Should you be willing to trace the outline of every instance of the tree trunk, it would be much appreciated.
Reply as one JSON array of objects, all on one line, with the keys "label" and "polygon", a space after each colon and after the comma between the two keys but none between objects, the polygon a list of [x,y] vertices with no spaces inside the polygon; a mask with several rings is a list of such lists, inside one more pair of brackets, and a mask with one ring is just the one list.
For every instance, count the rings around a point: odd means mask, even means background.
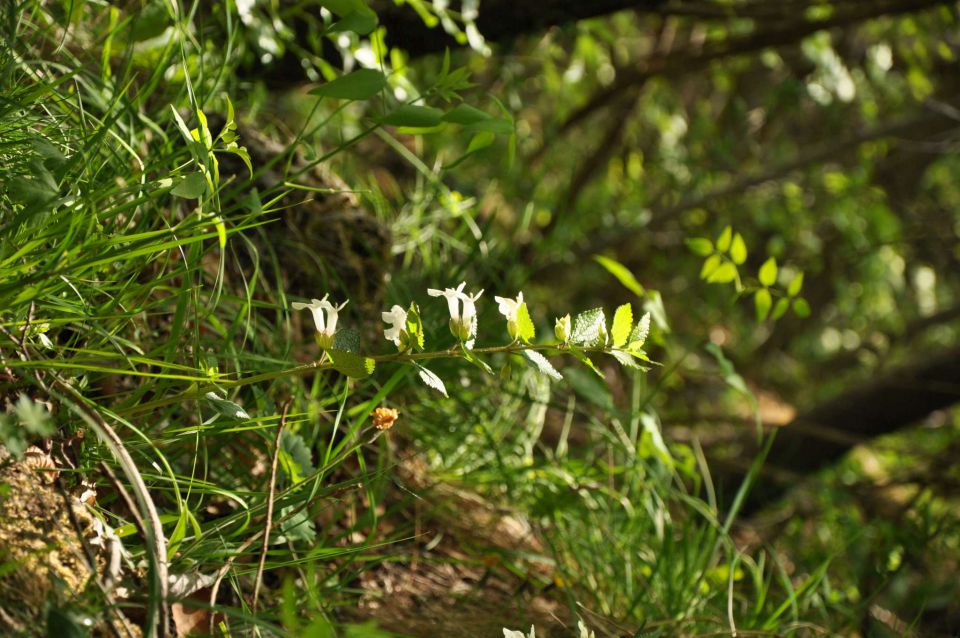
[{"label": "tree trunk", "polygon": [[[514,0],[482,0],[479,4],[479,15],[475,24],[488,42],[503,43],[523,34],[536,33],[550,27],[575,22],[579,20],[608,14],[631,8],[649,10],[657,8],[665,0],[542,0],[538,2],[518,2]],[[402,48],[412,55],[417,56],[440,52],[447,48],[454,48],[461,46],[440,27],[428,28],[418,15],[407,6],[397,6],[392,0],[375,3],[372,7],[377,11],[381,22],[387,28],[389,44]],[[451,8],[458,8],[452,3]]]},{"label": "tree trunk", "polygon": [[[766,476],[760,480],[751,492],[745,512],[755,511],[777,499],[791,484],[775,477],[808,475],[836,462],[856,445],[916,423],[935,411],[947,408],[960,401],[960,347],[927,357],[921,361],[894,369],[877,379],[845,392],[799,415],[789,424],[780,428],[766,461]],[[744,468],[727,467],[734,476],[743,474]]]}]

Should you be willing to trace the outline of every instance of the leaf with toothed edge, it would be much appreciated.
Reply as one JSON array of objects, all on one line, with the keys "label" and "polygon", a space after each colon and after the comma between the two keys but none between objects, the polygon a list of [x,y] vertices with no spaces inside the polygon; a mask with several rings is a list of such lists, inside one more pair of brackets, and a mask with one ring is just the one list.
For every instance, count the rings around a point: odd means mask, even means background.
[{"label": "leaf with toothed edge", "polygon": [[425,384],[441,393],[445,397],[449,397],[442,379],[434,373],[423,366],[417,365],[419,377]]},{"label": "leaf with toothed edge", "polygon": [[539,352],[534,350],[524,350],[523,355],[537,368],[540,373],[557,381],[563,380],[562,375],[557,371],[546,357]]},{"label": "leaf with toothed edge", "polygon": [[376,364],[374,360],[345,350],[330,349],[326,351],[331,360],[332,367],[339,372],[350,378],[363,378],[368,376],[373,373]]},{"label": "leaf with toothed edge", "polygon": [[602,308],[595,308],[578,314],[574,319],[571,341],[577,345],[590,346],[600,345],[602,331],[605,329],[605,316]]}]

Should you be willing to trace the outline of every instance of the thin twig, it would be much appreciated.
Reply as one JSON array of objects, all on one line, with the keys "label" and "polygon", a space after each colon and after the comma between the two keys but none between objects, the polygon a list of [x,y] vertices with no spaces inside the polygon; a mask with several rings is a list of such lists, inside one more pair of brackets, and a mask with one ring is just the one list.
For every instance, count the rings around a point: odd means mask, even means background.
[{"label": "thin twig", "polygon": [[290,407],[294,397],[290,397],[284,404],[275,437],[267,499],[266,517],[261,547],[261,551],[255,578],[254,590],[251,605],[252,613],[256,615],[259,595],[262,584],[262,579],[267,555],[272,523],[279,455],[281,447],[281,438],[286,422]]}]

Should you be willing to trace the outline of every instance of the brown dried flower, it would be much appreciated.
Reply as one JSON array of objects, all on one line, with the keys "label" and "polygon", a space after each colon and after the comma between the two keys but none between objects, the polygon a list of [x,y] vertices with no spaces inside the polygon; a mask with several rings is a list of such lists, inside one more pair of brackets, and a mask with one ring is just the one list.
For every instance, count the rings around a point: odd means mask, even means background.
[{"label": "brown dried flower", "polygon": [[373,425],[379,430],[385,430],[391,428],[399,416],[399,410],[391,408],[379,407],[373,411]]}]

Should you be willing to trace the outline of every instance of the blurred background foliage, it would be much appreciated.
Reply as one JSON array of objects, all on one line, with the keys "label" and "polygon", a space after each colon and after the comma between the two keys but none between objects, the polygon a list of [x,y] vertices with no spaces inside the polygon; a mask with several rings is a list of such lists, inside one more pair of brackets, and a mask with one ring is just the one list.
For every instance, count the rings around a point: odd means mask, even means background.
[{"label": "blurred background foliage", "polygon": [[[56,367],[110,418],[131,419],[139,404],[173,395],[209,375],[271,372],[318,356],[304,318],[287,314],[287,296],[351,298],[342,320],[360,328],[369,351],[379,350],[380,308],[420,300],[430,348],[447,346],[443,306],[425,299],[425,289],[462,281],[485,290],[480,341],[505,342],[491,297],[523,290],[541,335],[567,312],[630,301],[653,316],[650,354],[659,364],[644,374],[598,360],[603,380],[572,364],[560,367],[566,381],[554,385],[509,359],[497,360],[494,378],[456,361],[435,364],[451,395],[444,401],[402,367],[356,382],[322,374],[224,390],[246,413],[197,401],[154,408],[147,423],[122,428],[163,516],[174,573],[229,574],[216,605],[239,633],[256,625],[248,594],[258,547],[245,542],[263,514],[272,437],[286,396],[295,397],[280,482],[288,487],[318,476],[311,493],[284,492],[277,511],[290,513],[269,561],[259,632],[296,635],[381,635],[366,620],[403,635],[499,635],[499,627],[537,626],[537,635],[573,635],[577,616],[602,635],[768,635],[951,636],[960,630],[956,569],[960,554],[957,508],[960,375],[960,63],[958,3],[934,0],[698,0],[511,3],[340,0],[110,3],[29,0],[9,5],[4,18],[2,129],[4,314],[7,360],[30,344],[62,364],[28,358],[12,364],[4,392],[46,388]],[[191,131],[205,114],[213,137],[234,118],[253,170],[227,139],[200,147],[184,142],[170,105]],[[109,492],[97,463],[114,461],[91,440],[54,446]],[[385,85],[347,100],[322,88],[359,68],[381,71]],[[371,410],[379,404],[398,406],[403,416],[390,435],[359,444]],[[743,244],[730,277],[710,277],[704,257],[735,233]],[[758,320],[754,298],[761,288],[807,307]],[[112,496],[101,514],[132,535],[131,515]],[[64,411],[57,425],[67,440],[84,426]],[[0,434],[9,449],[22,440],[9,420]],[[130,536],[130,551],[148,557],[150,543]]]}]

